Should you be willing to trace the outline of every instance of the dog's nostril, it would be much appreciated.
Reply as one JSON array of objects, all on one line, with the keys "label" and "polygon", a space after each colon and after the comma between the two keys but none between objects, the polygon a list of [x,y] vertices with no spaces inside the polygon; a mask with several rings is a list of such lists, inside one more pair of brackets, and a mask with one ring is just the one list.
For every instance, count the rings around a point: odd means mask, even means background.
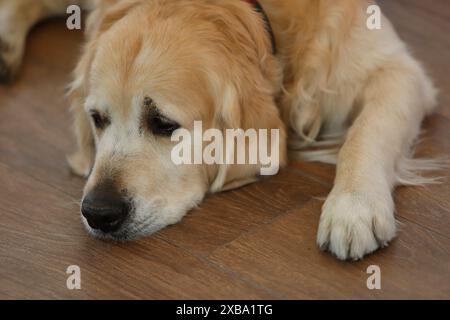
[{"label": "dog's nostril", "polygon": [[89,202],[83,201],[81,210],[83,215],[86,219],[88,223],[91,227],[95,229],[99,229],[105,232],[110,232],[115,231],[118,229],[128,216],[129,210],[127,205],[123,204],[112,206],[106,206],[103,204],[97,204]]},{"label": "dog's nostril", "polygon": [[84,198],[81,209],[82,214],[86,219],[89,225],[94,229],[98,229],[104,232],[112,232],[118,230],[129,215],[130,207],[129,202],[126,200],[110,186],[106,187],[102,185],[92,191]]}]

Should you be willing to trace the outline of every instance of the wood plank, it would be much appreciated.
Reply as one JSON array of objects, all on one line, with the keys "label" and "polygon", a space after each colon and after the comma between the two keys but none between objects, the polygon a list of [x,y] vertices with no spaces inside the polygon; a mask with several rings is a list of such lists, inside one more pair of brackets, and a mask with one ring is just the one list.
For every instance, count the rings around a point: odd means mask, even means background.
[{"label": "wood plank", "polygon": [[292,208],[301,207],[313,197],[322,197],[327,194],[328,188],[303,176],[291,171],[286,170],[274,177],[269,177],[262,181],[240,189],[211,196],[197,209],[188,214],[181,223],[167,228],[158,234],[163,239],[202,256],[208,255],[213,250],[233,240],[239,236],[257,227],[271,222],[274,218]]},{"label": "wood plank", "polygon": [[[39,25],[29,37],[24,65],[18,79],[12,86],[0,87],[0,183],[2,187],[0,198],[0,298],[89,298],[124,299],[141,298],[211,299],[326,298],[450,298],[450,239],[450,181],[422,188],[400,188],[396,193],[397,215],[402,224],[397,239],[387,248],[357,263],[344,263],[318,250],[315,244],[316,230],[322,202],[313,198],[324,198],[331,187],[334,177],[335,167],[321,164],[296,162],[277,176],[238,190],[208,197],[204,204],[194,210],[179,224],[166,229],[156,235],[133,243],[119,244],[96,240],[89,237],[80,223],[78,203],[84,181],[69,174],[64,156],[74,147],[69,129],[71,122],[64,94],[82,42],[82,32],[66,30],[64,19],[56,19]],[[416,150],[420,157],[433,157],[450,154],[450,70],[448,34],[450,30],[450,2],[443,0],[424,1],[420,0],[382,0],[381,5],[413,52],[427,67],[441,91],[438,114],[425,120],[426,138]],[[78,264],[82,271],[82,291],[68,291],[65,286],[67,265]],[[369,291],[366,287],[366,267],[373,264],[380,265],[382,273],[382,291]]]},{"label": "wood plank", "polygon": [[55,125],[55,122],[69,122],[68,116],[61,112],[52,113],[41,109],[45,108],[46,104],[22,105],[13,97],[6,96],[2,100],[2,106],[0,110],[0,161],[27,174],[60,190],[75,197],[80,197],[84,180],[72,175],[66,162],[66,156],[72,147],[72,138],[68,123],[65,128],[59,125]]},{"label": "wood plank", "polygon": [[66,160],[66,155],[72,151],[75,145],[71,130],[72,123],[67,101],[65,97],[66,87],[70,80],[70,73],[74,66],[78,55],[78,47],[82,39],[81,32],[67,32],[64,19],[55,19],[41,25],[33,31],[29,38],[23,69],[20,73],[19,79],[9,86],[0,86],[1,105],[0,110],[0,161],[32,176],[76,198],[80,197],[84,181],[71,175]]},{"label": "wood plank", "polygon": [[[450,238],[450,168],[448,167],[440,171],[427,174],[423,176],[442,177],[442,183],[426,185],[421,187],[402,187],[398,188],[395,194],[397,212],[399,216],[433,230],[442,235]],[[445,117],[438,115],[434,115],[426,120],[424,124],[424,132],[422,142],[417,146],[416,155],[420,158],[445,158],[450,159],[450,139],[445,137],[450,137],[450,121]]]},{"label": "wood plank", "polygon": [[[404,220],[397,239],[388,247],[358,262],[340,262],[329,254],[321,252],[315,245],[315,235],[319,217],[321,202],[312,199],[308,205],[282,216],[271,224],[245,235],[214,252],[209,258],[219,265],[233,270],[249,280],[259,283],[291,299],[303,298],[316,299],[408,298],[448,298],[450,290],[450,240]],[[368,276],[366,270],[369,265],[377,265],[381,268],[382,290],[368,290],[366,283]]]},{"label": "wood plank", "polygon": [[404,39],[414,54],[426,67],[435,81],[436,85],[440,90],[438,112],[450,119],[450,79],[448,75],[450,71],[450,65],[448,61],[450,54],[450,43],[448,40],[448,35],[450,28],[450,13],[448,0],[434,0],[430,6],[430,2],[419,0],[402,0],[390,1],[384,0],[379,2],[386,15],[393,23],[402,39]]},{"label": "wood plank", "polygon": [[[212,299],[243,298],[266,299],[276,297],[263,288],[243,281],[232,273],[212,265],[208,262],[193,256],[166,242],[155,238],[149,238],[129,244],[117,244],[96,240],[87,235],[81,223],[78,211],[71,198],[55,189],[43,184],[0,163],[0,182],[2,186],[0,229],[0,298],[36,298],[40,299],[53,298],[72,298],[83,299],[90,298],[125,299],[136,298],[159,299]],[[82,290],[69,291],[66,287],[66,268],[70,265],[78,265],[81,269],[82,279]]]}]

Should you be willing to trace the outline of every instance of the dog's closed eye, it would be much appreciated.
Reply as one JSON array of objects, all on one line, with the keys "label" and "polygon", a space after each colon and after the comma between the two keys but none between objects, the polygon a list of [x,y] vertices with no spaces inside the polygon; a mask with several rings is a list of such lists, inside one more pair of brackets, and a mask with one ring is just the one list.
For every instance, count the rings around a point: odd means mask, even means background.
[{"label": "dog's closed eye", "polygon": [[99,130],[105,129],[110,123],[110,121],[108,117],[102,114],[99,111],[93,110],[89,112],[91,113],[90,114],[95,127]]},{"label": "dog's closed eye", "polygon": [[161,136],[169,136],[175,131],[181,127],[179,123],[170,119],[163,115],[157,107],[153,100],[147,97],[144,102],[145,106],[148,108],[146,121],[149,129],[153,134]]},{"label": "dog's closed eye", "polygon": [[169,136],[175,131],[180,128],[180,125],[176,122],[169,119],[161,115],[152,115],[149,119],[149,126],[152,132],[156,135]]}]

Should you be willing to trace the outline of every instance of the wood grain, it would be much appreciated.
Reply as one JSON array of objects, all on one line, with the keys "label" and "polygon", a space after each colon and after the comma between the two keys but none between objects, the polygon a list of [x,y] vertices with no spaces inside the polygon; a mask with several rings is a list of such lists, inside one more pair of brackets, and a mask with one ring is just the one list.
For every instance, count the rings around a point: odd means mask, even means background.
[{"label": "wood grain", "polygon": [[[40,24],[29,37],[24,65],[16,82],[0,90],[0,298],[54,299],[186,299],[225,299],[229,298],[266,299],[426,298],[450,299],[450,181],[421,188],[399,188],[395,194],[400,231],[396,240],[388,247],[359,262],[341,262],[316,248],[315,237],[322,201],[332,186],[335,170],[333,166],[314,163],[293,162],[277,176],[240,189],[208,197],[202,205],[188,214],[182,223],[170,227],[153,236],[133,243],[119,244],[95,240],[86,233],[80,221],[78,204],[84,181],[71,175],[64,160],[74,144],[70,131],[71,120],[64,94],[82,42],[81,32],[67,30],[62,18]],[[446,0],[423,1],[419,0],[384,0],[380,3],[416,56],[424,62],[441,91],[438,112],[425,121],[426,137],[417,147],[417,156],[432,157],[450,154],[450,44],[447,37],[450,32],[450,3]],[[66,268],[74,263],[82,269],[82,290],[72,292],[66,288]],[[382,290],[367,290],[368,265],[379,265],[382,271]],[[448,176],[450,172],[445,170],[441,175]]]},{"label": "wood grain", "polygon": [[[438,235],[417,225],[401,219],[402,223],[398,237],[389,247],[358,262],[341,262],[327,254],[318,250],[315,244],[315,234],[319,218],[318,213],[322,203],[312,199],[307,205],[300,209],[295,209],[280,217],[276,221],[242,237],[213,252],[210,258],[219,265],[233,270],[241,274],[250,281],[257,282],[273,290],[286,293],[284,298],[313,299],[336,299],[406,298],[410,299],[429,298],[446,298],[450,289],[450,281],[443,281],[448,275],[450,264],[450,239]],[[382,271],[382,290],[368,290],[366,285],[367,277],[366,269],[371,265],[378,265]]]}]

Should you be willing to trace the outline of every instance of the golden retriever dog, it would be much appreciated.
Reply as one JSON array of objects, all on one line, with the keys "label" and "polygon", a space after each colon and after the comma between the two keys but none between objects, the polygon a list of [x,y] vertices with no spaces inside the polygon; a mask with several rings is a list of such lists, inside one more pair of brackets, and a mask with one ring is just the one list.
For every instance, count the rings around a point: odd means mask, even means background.
[{"label": "golden retriever dog", "polygon": [[323,207],[317,234],[317,245],[324,250],[328,250],[340,259],[358,259],[388,244],[396,234],[395,208],[392,193],[395,186],[401,184],[413,185],[427,182],[418,172],[438,166],[434,160],[413,159],[411,150],[423,118],[434,109],[436,91],[421,65],[413,58],[386,18],[381,15],[381,29],[368,28],[368,8],[376,3],[368,0],[259,0],[265,14],[257,10],[250,0],[0,0],[0,77],[6,81],[13,77],[20,64],[27,32],[35,22],[48,16],[65,14],[68,5],[76,4],[91,12],[85,26],[87,39],[70,88],[78,150],[68,158],[72,171],[87,178],[81,209],[83,222],[90,233],[101,238],[127,240],[153,233],[168,225],[179,222],[188,211],[201,203],[206,194],[232,189],[256,180],[262,165],[213,164],[175,165],[171,160],[172,134],[181,128],[192,131],[195,121],[202,121],[204,128],[276,129],[280,131],[279,148],[281,165],[286,164],[288,152],[307,160],[338,163],[335,184]]}]

